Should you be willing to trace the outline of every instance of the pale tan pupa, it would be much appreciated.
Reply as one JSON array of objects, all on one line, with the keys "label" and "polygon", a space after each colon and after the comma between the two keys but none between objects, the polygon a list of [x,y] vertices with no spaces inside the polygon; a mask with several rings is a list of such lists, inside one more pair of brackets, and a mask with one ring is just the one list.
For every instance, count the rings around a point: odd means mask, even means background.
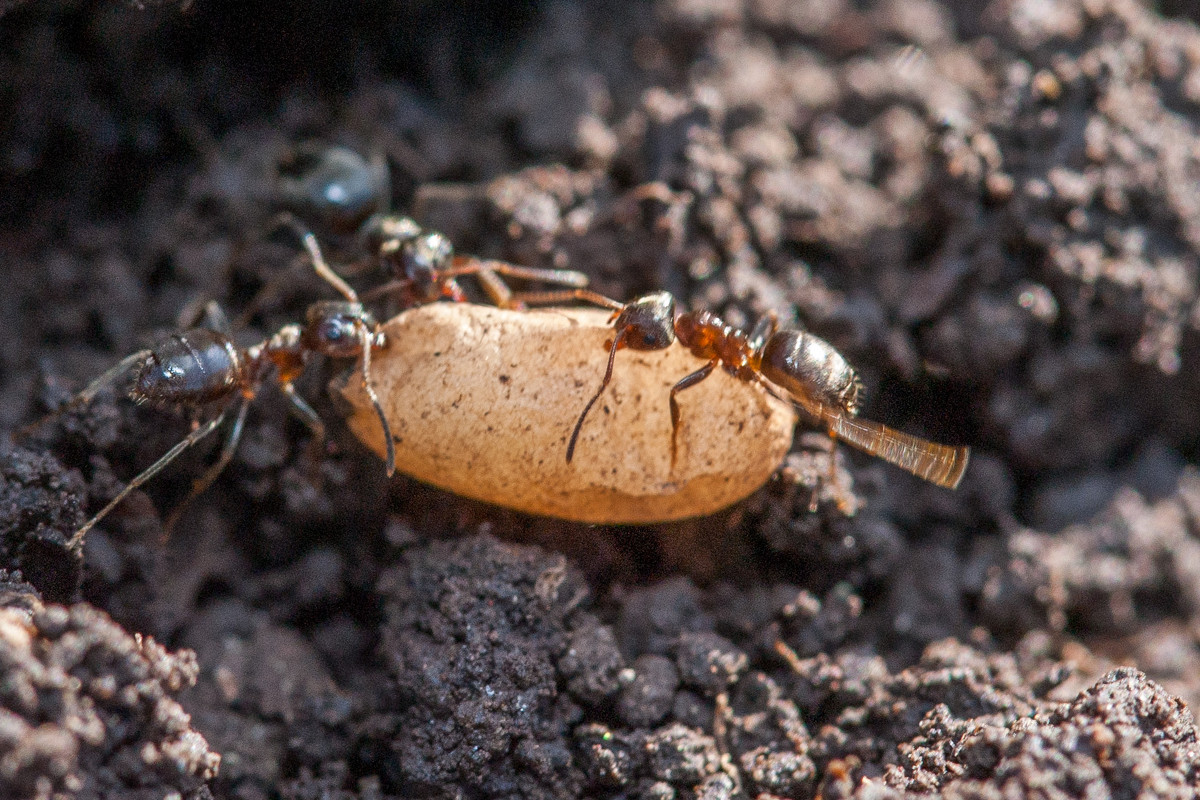
[{"label": "pale tan pupa", "polygon": [[[373,381],[395,438],[397,468],[417,478],[461,495],[531,513],[590,523],[629,524],[669,521],[712,513],[750,495],[774,473],[790,448],[796,416],[792,408],[758,387],[720,371],[679,395],[681,416],[676,463],[672,469],[668,396],[673,384],[703,363],[677,343],[660,352],[618,351],[613,379],[583,427],[572,464],[565,461],[567,441],[578,416],[604,376],[612,333],[607,310],[549,308],[519,312],[478,305],[442,303],[418,307],[398,315],[383,326],[390,345],[372,356]],[[354,408],[348,422],[355,435],[382,456],[384,443],[378,421],[355,371],[337,389]]]}]

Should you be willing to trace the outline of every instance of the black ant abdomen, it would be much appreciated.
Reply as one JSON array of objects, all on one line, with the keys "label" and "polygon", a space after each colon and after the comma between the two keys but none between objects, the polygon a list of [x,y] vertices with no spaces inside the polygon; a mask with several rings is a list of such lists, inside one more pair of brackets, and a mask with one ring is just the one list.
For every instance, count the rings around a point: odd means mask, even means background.
[{"label": "black ant abdomen", "polygon": [[231,339],[219,331],[197,328],[169,336],[151,348],[136,376],[130,395],[136,402],[161,407],[204,404],[227,397],[244,380],[243,361]]},{"label": "black ant abdomen", "polygon": [[794,396],[805,396],[814,398],[823,405],[837,408],[853,416],[858,414],[862,387],[860,378],[842,355],[827,342],[804,331],[788,329],[776,333],[767,340],[762,350],[760,366],[763,376]]},{"label": "black ant abdomen", "polygon": [[295,149],[281,166],[279,190],[285,204],[306,218],[314,218],[332,233],[349,234],[356,232],[371,216],[386,210],[390,201],[390,177],[386,162],[381,158],[368,160],[347,147],[305,143]]}]

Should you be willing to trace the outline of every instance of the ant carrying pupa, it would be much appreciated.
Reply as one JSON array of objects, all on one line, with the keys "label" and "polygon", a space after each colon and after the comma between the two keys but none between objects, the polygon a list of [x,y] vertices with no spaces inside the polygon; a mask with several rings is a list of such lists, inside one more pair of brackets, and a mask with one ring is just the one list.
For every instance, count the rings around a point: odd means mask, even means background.
[{"label": "ant carrying pupa", "polygon": [[862,384],[856,372],[831,344],[797,328],[779,330],[775,314],[764,316],[749,334],[727,324],[708,310],[676,313],[674,297],[664,292],[650,293],[625,305],[589,292],[565,292],[562,297],[585,300],[613,309],[614,335],[611,340],[607,370],[599,388],[582,410],[568,441],[565,460],[571,462],[586,417],[612,379],[616,354],[620,349],[657,350],[669,347],[675,340],[708,363],[680,379],[670,390],[669,401],[672,430],[671,449],[674,462],[680,413],[677,395],[707,379],[718,366],[741,380],[758,384],[778,399],[795,404],[824,426],[831,439],[844,441],[936,485],[956,489],[969,462],[969,449],[930,442],[857,417]]},{"label": "ant carrying pupa", "polygon": [[[299,232],[317,273],[346,299],[338,301],[323,301],[309,305],[304,324],[288,324],[258,344],[243,349],[235,345],[227,318],[216,303],[206,305],[204,325],[171,334],[146,349],[131,354],[98,377],[57,413],[91,401],[103,389],[133,372],[133,384],[128,394],[135,402],[157,407],[215,411],[215,415],[202,424],[197,422],[190,433],[147,468],[137,475],[103,508],[73,534],[67,546],[75,551],[82,547],[85,535],[134,490],[152,478],[182,453],[215,431],[232,412],[233,420],[217,460],[196,480],[184,505],[207,488],[228,464],[240,441],[249,406],[268,381],[277,384],[318,442],[324,439],[325,427],[317,413],[295,392],[294,385],[313,353],[337,359],[360,358],[362,386],[385,432],[387,475],[395,470],[394,448],[387,421],[372,383],[371,354],[388,346],[387,339],[354,290],[325,263],[313,233]],[[182,504],[167,522],[167,531],[173,527]]]}]

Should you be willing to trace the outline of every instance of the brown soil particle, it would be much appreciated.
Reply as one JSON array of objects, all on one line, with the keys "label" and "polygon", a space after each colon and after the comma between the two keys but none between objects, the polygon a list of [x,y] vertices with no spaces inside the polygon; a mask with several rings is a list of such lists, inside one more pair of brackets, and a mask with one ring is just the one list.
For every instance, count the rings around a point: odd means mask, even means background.
[{"label": "brown soil particle", "polygon": [[181,690],[196,681],[197,666],[193,652],[169,653],[152,639],[131,636],[104,613],[89,606],[43,606],[37,599],[22,603],[10,594],[0,613],[0,661],[5,671],[0,693],[0,793],[7,797],[162,797],[171,792],[183,798],[211,798],[206,781],[215,775],[220,761],[175,699]]}]

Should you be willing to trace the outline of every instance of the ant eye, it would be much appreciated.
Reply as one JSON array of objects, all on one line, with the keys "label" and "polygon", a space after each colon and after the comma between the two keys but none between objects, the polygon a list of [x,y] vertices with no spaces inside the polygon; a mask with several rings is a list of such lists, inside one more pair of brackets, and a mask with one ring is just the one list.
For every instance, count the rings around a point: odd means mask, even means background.
[{"label": "ant eye", "polygon": [[358,329],[353,319],[341,316],[321,320],[315,327],[316,348],[327,355],[334,357],[354,357],[359,354],[361,346]]},{"label": "ant eye", "polygon": [[319,338],[323,341],[333,344],[341,342],[346,332],[343,324],[337,320],[328,320],[321,323],[319,330]]},{"label": "ant eye", "polygon": [[644,345],[648,348],[653,347],[656,343],[656,337],[651,333],[646,333],[643,337],[643,341]]}]

